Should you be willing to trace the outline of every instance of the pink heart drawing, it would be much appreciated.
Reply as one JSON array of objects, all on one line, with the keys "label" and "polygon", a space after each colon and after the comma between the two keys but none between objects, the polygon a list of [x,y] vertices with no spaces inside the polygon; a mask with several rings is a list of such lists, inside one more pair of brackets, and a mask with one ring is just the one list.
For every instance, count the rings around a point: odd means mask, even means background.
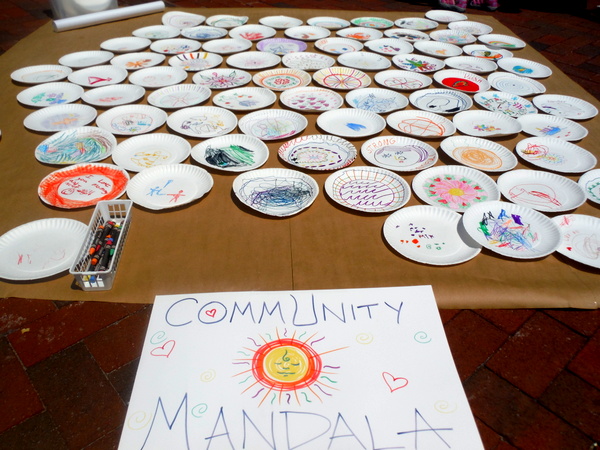
[{"label": "pink heart drawing", "polygon": [[168,358],[173,350],[175,346],[175,342],[174,340],[170,340],[166,342],[161,346],[156,348],[154,348],[150,353],[154,356],[164,356]]},{"label": "pink heart drawing", "polygon": [[391,374],[387,372],[382,372],[382,376],[384,380],[391,392],[393,392],[399,389],[406,387],[408,384],[408,379],[401,377],[395,377]]},{"label": "pink heart drawing", "polygon": [[209,317],[214,318],[217,312],[217,310],[215,309],[210,309],[205,312]]}]

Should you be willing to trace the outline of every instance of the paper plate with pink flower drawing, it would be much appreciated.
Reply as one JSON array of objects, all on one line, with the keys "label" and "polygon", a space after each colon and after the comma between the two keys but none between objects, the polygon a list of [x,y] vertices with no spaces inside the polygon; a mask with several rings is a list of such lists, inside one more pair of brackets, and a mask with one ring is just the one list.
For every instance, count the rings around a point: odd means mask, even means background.
[{"label": "paper plate with pink flower drawing", "polygon": [[386,219],[383,228],[383,234],[386,241],[393,249],[406,258],[419,263],[441,266],[459,264],[470,260],[479,254],[481,250],[481,246],[468,236],[461,224],[461,215],[451,210],[425,205],[419,205],[404,208],[395,212]]},{"label": "paper plate with pink flower drawing", "polygon": [[419,172],[414,178],[412,184],[413,190],[418,197],[426,203],[431,205],[445,208],[462,213],[475,204],[500,199],[500,190],[492,178],[478,170],[463,166],[453,166],[436,166]]}]

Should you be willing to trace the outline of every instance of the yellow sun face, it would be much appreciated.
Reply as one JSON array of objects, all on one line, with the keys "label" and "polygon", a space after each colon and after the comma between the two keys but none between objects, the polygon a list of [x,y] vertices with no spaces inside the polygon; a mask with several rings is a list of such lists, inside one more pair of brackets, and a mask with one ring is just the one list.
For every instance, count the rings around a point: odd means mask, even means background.
[{"label": "yellow sun face", "polygon": [[309,364],[311,367],[309,356],[305,354],[302,350],[290,345],[273,349],[264,357],[263,368],[265,375],[274,381],[293,384],[303,379],[310,370]]}]

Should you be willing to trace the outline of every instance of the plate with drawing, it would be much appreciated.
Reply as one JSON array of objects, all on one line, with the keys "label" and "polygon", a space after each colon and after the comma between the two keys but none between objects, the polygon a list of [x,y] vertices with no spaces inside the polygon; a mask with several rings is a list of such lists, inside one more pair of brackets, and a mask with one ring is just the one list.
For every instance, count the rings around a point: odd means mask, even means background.
[{"label": "plate with drawing", "polygon": [[430,38],[438,42],[448,43],[456,45],[462,45],[471,44],[477,41],[477,37],[470,33],[462,30],[444,29],[446,30],[437,30],[430,33]]},{"label": "plate with drawing", "polygon": [[397,252],[406,258],[419,263],[440,266],[453,265],[463,263],[472,259],[480,253],[482,247],[471,239],[462,226],[460,214],[452,210],[426,205],[420,205],[407,207],[395,212],[386,219],[383,228],[383,235],[386,242]]},{"label": "plate with drawing", "polygon": [[399,54],[392,57],[392,63],[401,69],[418,73],[428,73],[437,71],[442,69],[445,65],[444,61],[440,59],[427,56],[412,54]]},{"label": "plate with drawing", "polygon": [[363,166],[358,166],[337,170],[326,179],[324,187],[325,191],[331,199],[340,205],[353,210],[369,213],[385,213],[402,208],[410,200],[411,192],[409,184],[399,175],[391,171],[379,167]]},{"label": "plate with drawing", "polygon": [[343,104],[344,100],[342,96],[333,90],[317,87],[306,86],[288,90],[281,93],[280,98],[281,103],[288,107],[298,111],[313,112],[326,111],[340,108]]},{"label": "plate with drawing", "polygon": [[598,114],[598,110],[595,106],[588,102],[579,98],[565,95],[546,94],[537,96],[532,99],[533,103],[541,110],[545,113],[573,120],[584,120],[592,118]]},{"label": "plate with drawing", "polygon": [[413,92],[409,97],[409,100],[412,105],[419,109],[439,114],[453,114],[470,109],[473,104],[472,98],[462,92],[449,89],[424,89]]},{"label": "plate with drawing", "polygon": [[401,136],[393,136],[389,135],[372,138],[363,143],[361,150],[361,154],[367,162],[379,167],[390,170],[401,172],[406,172],[419,171],[434,165],[438,160],[438,152],[430,145],[417,139]]},{"label": "plate with drawing", "polygon": [[536,80],[509,73],[501,72],[495,72],[488,75],[488,80],[492,87],[500,91],[522,96],[527,96],[535,94],[541,94],[547,91],[544,85]]},{"label": "plate with drawing", "polygon": [[51,206],[66,209],[82,208],[96,205],[99,201],[108,200],[113,200],[119,197],[125,192],[129,179],[127,171],[115,165],[99,163],[83,163],[68,166],[50,173],[40,183],[38,187],[38,195],[43,202]]},{"label": "plate with drawing", "polygon": [[321,39],[315,42],[315,47],[320,50],[324,52],[338,55],[353,52],[360,52],[364,48],[364,44],[359,41],[347,38],[335,37],[331,38],[327,38]]},{"label": "plate with drawing", "polygon": [[543,171],[529,170],[514,170],[503,174],[498,177],[497,183],[504,197],[514,203],[544,212],[561,212],[570,211],[582,205],[586,199],[583,189],[575,182],[563,176]]},{"label": "plate with drawing", "polygon": [[186,38],[198,40],[202,41],[206,40],[210,40],[224,38],[228,33],[226,29],[222,27],[203,25],[194,27],[188,28],[181,30],[181,35]]},{"label": "plate with drawing", "polygon": [[596,268],[600,268],[600,261],[598,249],[600,248],[600,218],[587,215],[577,214],[561,215],[551,218],[559,227],[562,237],[562,242],[557,251],[559,253],[577,262]]},{"label": "plate with drawing", "polygon": [[257,85],[275,91],[282,91],[292,89],[298,87],[303,87],[308,85],[312,79],[309,73],[299,69],[284,68],[280,69],[276,69],[268,70],[256,73],[253,77],[253,82]]},{"label": "plate with drawing", "polygon": [[521,124],[518,120],[501,113],[487,111],[469,110],[460,112],[453,117],[453,122],[458,130],[467,135],[486,138],[491,137],[507,136],[519,133],[522,128]]},{"label": "plate with drawing", "polygon": [[79,85],[85,87],[91,88],[117,84],[120,83],[126,79],[128,74],[127,70],[124,68],[111,65],[102,65],[100,66],[94,66],[78,70],[68,75],[68,81]]},{"label": "plate with drawing", "polygon": [[59,82],[52,82],[37,85],[21,91],[17,96],[17,100],[22,104],[39,108],[56,105],[72,103],[76,101],[83,95],[84,91],[82,87],[71,83]]},{"label": "plate with drawing", "polygon": [[263,17],[259,19],[259,23],[263,25],[269,26],[276,29],[284,29],[296,26],[300,26],[304,22],[300,19],[283,15],[278,15],[276,16],[269,16]]},{"label": "plate with drawing", "polygon": [[445,87],[472,94],[488,90],[490,87],[490,83],[484,78],[474,73],[462,70],[450,69],[437,72],[433,75],[434,80]]},{"label": "plate with drawing", "polygon": [[525,42],[515,37],[501,34],[487,34],[476,37],[480,42],[486,45],[491,47],[512,50],[522,49],[526,46]]},{"label": "plate with drawing", "polygon": [[512,203],[500,201],[491,201],[474,205],[463,214],[463,224],[468,234],[477,242],[484,247],[503,256],[519,259],[533,259],[542,258],[554,252],[560,246],[562,238],[559,228],[551,219],[534,209]]},{"label": "plate with drawing", "polygon": [[161,64],[165,59],[164,55],[156,53],[144,52],[138,53],[127,53],[116,56],[110,60],[110,64],[115,65],[113,66],[124,68],[127,70],[136,70]]},{"label": "plate with drawing", "polygon": [[445,60],[447,66],[451,68],[479,74],[494,72],[499,66],[493,61],[488,59],[471,56],[452,56]]},{"label": "plate with drawing", "polygon": [[265,143],[259,139],[255,137],[242,134],[228,134],[230,135],[220,136],[206,140],[192,148],[191,156],[194,160],[203,165],[210,168],[231,172],[243,172],[256,169],[263,165],[267,160],[269,156],[269,150]]},{"label": "plate with drawing", "polygon": [[425,13],[425,17],[438,22],[443,23],[447,23],[459,21],[467,20],[468,17],[464,14],[458,12],[446,10],[442,10],[434,9],[435,10],[430,10]]},{"label": "plate with drawing", "polygon": [[244,87],[228,90],[215,94],[212,101],[213,105],[236,111],[251,111],[268,107],[274,103],[277,99],[276,93],[268,89],[260,87]]},{"label": "plate with drawing", "polygon": [[448,25],[448,29],[457,31],[455,30],[466,32],[476,36],[480,35],[489,34],[493,31],[492,27],[486,24],[480,22],[470,21],[459,21],[457,22],[453,22]]},{"label": "plate with drawing", "polygon": [[513,53],[507,50],[496,48],[490,47],[486,45],[480,44],[469,44],[462,47],[463,52],[467,55],[496,62],[500,59],[507,57],[512,57]]},{"label": "plate with drawing", "polygon": [[23,121],[24,126],[30,130],[41,132],[55,132],[85,126],[92,122],[96,118],[97,112],[93,107],[87,105],[75,104],[64,104],[62,105],[49,106],[29,114]]},{"label": "plate with drawing", "polygon": [[402,133],[418,137],[439,138],[449,136],[455,133],[456,127],[452,121],[438,114],[425,111],[407,110],[393,112],[388,116],[386,120],[389,126]]},{"label": "plate with drawing", "polygon": [[144,87],[128,84],[115,84],[91,89],[87,90],[81,97],[83,101],[91,105],[108,108],[135,102],[143,97],[146,91]]},{"label": "plate with drawing", "polygon": [[400,93],[389,89],[375,88],[364,88],[357,90],[353,90],[347,93],[345,98],[347,103],[354,108],[370,111],[378,114],[382,114],[402,109],[408,105],[408,99]]},{"label": "plate with drawing", "polygon": [[432,78],[426,75],[414,72],[401,70],[384,70],[386,71],[377,72],[374,77],[376,83],[384,87],[397,90],[408,91],[426,88],[427,87],[432,84]]},{"label": "plate with drawing", "polygon": [[374,52],[386,55],[407,54],[411,53],[413,50],[413,45],[406,41],[398,39],[390,38],[382,38],[379,39],[368,41],[364,43],[365,47]]},{"label": "plate with drawing", "polygon": [[245,134],[256,137],[264,141],[278,140],[288,138],[296,135],[305,130],[309,122],[304,116],[296,112],[278,109],[268,109],[270,110],[257,111],[247,114],[239,120],[239,129]]},{"label": "plate with drawing", "polygon": [[440,42],[434,41],[430,41],[422,40],[414,43],[414,48],[420,52],[427,55],[437,58],[445,58],[454,57],[458,56],[462,54],[462,48],[454,44]]},{"label": "plate with drawing", "polygon": [[39,65],[35,66],[31,66],[15,70],[11,74],[11,79],[14,81],[26,84],[35,84],[53,82],[62,80],[68,77],[73,72],[72,68],[61,65]]},{"label": "plate with drawing", "polygon": [[200,25],[206,20],[206,16],[180,11],[169,11],[162,15],[161,22],[165,25],[182,29],[189,28]]},{"label": "plate with drawing", "polygon": [[524,139],[518,142],[515,149],[515,153],[525,161],[544,169],[556,172],[567,173],[582,173],[592,169],[597,165],[597,158],[589,151],[581,147],[563,139],[548,137],[533,137]]},{"label": "plate with drawing", "polygon": [[600,204],[600,169],[594,169],[589,171],[584,174],[579,178],[578,183],[583,189],[588,199],[593,202]]},{"label": "plate with drawing", "polygon": [[138,205],[151,210],[159,210],[178,207],[194,202],[209,192],[213,185],[213,178],[205,169],[187,164],[171,164],[155,166],[144,170],[133,177],[127,187],[127,197]]},{"label": "plate with drawing", "polygon": [[132,73],[129,77],[129,83],[148,88],[157,88],[174,85],[186,80],[187,76],[187,72],[181,68],[166,66],[159,66],[142,69]]},{"label": "plate with drawing", "polygon": [[302,52],[306,50],[307,46],[306,42],[298,40],[283,38],[271,38],[269,39],[265,39],[257,43],[257,49],[260,51],[269,52],[281,56],[285,55],[289,53]]},{"label": "plate with drawing", "polygon": [[245,205],[263,214],[279,217],[286,217],[294,215],[309,207],[317,197],[319,192],[319,187],[316,181],[308,175],[296,170],[277,168],[267,168],[254,170],[240,174],[233,182],[233,190],[237,198]]},{"label": "plate with drawing", "polygon": [[77,257],[82,244],[87,235],[88,226],[80,221],[64,218],[49,218],[29,222],[12,229],[0,236],[0,278],[7,280],[35,280],[49,277],[60,273],[69,269]]},{"label": "plate with drawing", "polygon": [[258,70],[278,65],[281,61],[281,57],[272,53],[257,51],[245,51],[247,52],[237,53],[232,55],[227,58],[226,62],[229,66],[241,69]]},{"label": "plate with drawing", "polygon": [[588,135],[588,129],[571,120],[556,116],[545,114],[528,114],[517,119],[521,124],[523,132],[532,136],[545,137],[552,137],[566,140],[567,141],[577,141],[582,139]]},{"label": "plate with drawing", "polygon": [[252,79],[252,75],[244,70],[234,69],[213,69],[199,72],[195,74],[192,79],[193,83],[212,89],[226,89],[243,86],[249,83]]},{"label": "plate with drawing", "polygon": [[362,42],[379,39],[383,38],[383,33],[377,29],[366,27],[351,27],[336,31],[336,35],[343,38],[353,39]]},{"label": "plate with drawing", "polygon": [[469,136],[460,135],[446,138],[440,144],[440,148],[450,157],[459,163],[485,172],[505,172],[514,168],[518,162],[517,157],[506,147],[496,142],[486,139]]},{"label": "plate with drawing", "polygon": [[272,38],[276,34],[276,30],[269,26],[257,24],[247,24],[245,25],[237,26],[229,31],[229,37],[236,39],[245,39],[254,42],[264,39]]},{"label": "plate with drawing", "polygon": [[158,165],[177,164],[185,160],[189,155],[191,150],[191,146],[186,140],[181,137],[165,133],[154,133],[145,135],[134,136],[127,139],[118,144],[111,157],[116,165],[132,172],[139,172]]},{"label": "plate with drawing", "polygon": [[132,35],[136,37],[145,38],[153,40],[170,38],[174,38],[180,35],[180,28],[167,25],[152,25],[140,28],[133,31]]},{"label": "plate with drawing", "polygon": [[335,30],[348,27],[352,24],[347,20],[336,17],[318,16],[319,17],[314,17],[307,20],[307,24],[311,26],[316,26],[328,29],[329,30]]},{"label": "plate with drawing", "polygon": [[177,85],[164,87],[153,92],[148,96],[147,100],[149,104],[156,107],[169,109],[189,107],[197,105],[203,102],[209,98],[211,94],[211,90],[207,87],[194,84],[179,84]]},{"label": "plate with drawing", "polygon": [[222,38],[224,39],[217,39],[206,42],[202,47],[205,51],[221,55],[228,55],[245,51],[251,48],[253,42],[243,39]]},{"label": "plate with drawing", "polygon": [[170,66],[180,68],[189,72],[193,72],[210,69],[219,66],[223,60],[222,56],[214,53],[202,52],[193,52],[189,53],[181,53],[170,58],[168,62]]},{"label": "plate with drawing", "polygon": [[356,27],[362,27],[378,29],[384,29],[391,28],[394,24],[394,22],[388,19],[377,17],[358,17],[350,20],[350,23]]},{"label": "plate with drawing", "polygon": [[220,27],[228,29],[244,25],[248,22],[249,18],[248,16],[241,16],[221,14],[211,16],[206,19],[206,24],[209,26]]},{"label": "plate with drawing", "polygon": [[439,26],[439,23],[433,20],[424,18],[416,17],[407,18],[397,19],[394,24],[399,28],[403,28],[424,31],[435,29]]},{"label": "plate with drawing", "polygon": [[304,25],[288,28],[284,31],[284,35],[289,38],[294,39],[305,41],[316,41],[320,39],[328,37],[331,35],[331,31],[329,29],[319,26]]},{"label": "plate with drawing", "polygon": [[288,53],[282,57],[282,62],[284,66],[291,68],[309,71],[316,71],[335,65],[335,59],[329,56],[317,53],[309,52],[296,52],[294,53]]},{"label": "plate with drawing", "polygon": [[174,131],[191,137],[206,138],[220,136],[228,133],[234,130],[238,123],[236,115],[228,110],[220,107],[204,106],[194,106],[196,107],[184,108],[179,110],[170,115],[167,120],[167,125]]},{"label": "plate with drawing", "polygon": [[484,92],[476,93],[473,98],[476,103],[490,111],[502,113],[514,118],[528,114],[534,114],[539,112],[533,103],[522,97],[510,93],[499,91],[488,91]]},{"label": "plate with drawing", "polygon": [[114,107],[99,115],[96,122],[97,126],[117,135],[131,136],[150,132],[162,126],[167,119],[167,113],[155,106],[141,105],[126,105]]},{"label": "plate with drawing", "polygon": [[353,144],[346,140],[335,136],[325,135],[309,135],[307,136],[302,136],[287,142],[280,147],[278,151],[279,157],[284,161],[298,167],[309,170],[323,171],[336,170],[347,166],[353,163],[357,155],[357,151]]},{"label": "plate with drawing", "polygon": [[386,127],[386,122],[384,118],[373,112],[365,110],[352,108],[342,108],[321,113],[317,118],[317,125],[327,133],[348,138],[356,138],[370,136],[380,132]]},{"label": "plate with drawing", "polygon": [[422,31],[406,29],[394,28],[390,29],[384,30],[384,36],[390,38],[404,40],[408,42],[413,43],[422,40],[430,40],[430,35]]},{"label": "plate with drawing", "polygon": [[318,71],[313,74],[314,81],[322,86],[337,90],[348,90],[367,87],[371,84],[371,78],[366,73],[356,69],[345,67],[329,67]]},{"label": "plate with drawing", "polygon": [[98,162],[110,156],[117,145],[116,138],[109,132],[100,128],[87,126],[61,131],[56,133],[45,140],[36,147],[34,154],[37,160],[46,164],[67,165],[81,163]]},{"label": "plate with drawing", "polygon": [[511,57],[512,58],[503,58],[498,61],[498,66],[508,72],[521,76],[532,78],[547,78],[552,74],[552,70],[548,67],[544,65],[527,59]]}]

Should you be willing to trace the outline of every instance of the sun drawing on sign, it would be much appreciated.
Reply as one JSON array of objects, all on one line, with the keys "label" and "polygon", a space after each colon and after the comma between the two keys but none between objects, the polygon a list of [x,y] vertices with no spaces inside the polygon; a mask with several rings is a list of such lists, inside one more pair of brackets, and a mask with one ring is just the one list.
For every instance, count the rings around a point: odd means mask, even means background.
[{"label": "sun drawing on sign", "polygon": [[259,406],[268,399],[270,403],[289,404],[293,402],[299,405],[316,401],[324,402],[322,398],[332,396],[332,391],[337,390],[335,376],[340,366],[333,364],[325,364],[323,356],[348,347],[317,351],[313,346],[325,340],[325,337],[317,338],[313,334],[303,339],[305,332],[296,338],[296,331],[291,337],[287,337],[288,332],[286,328],[283,338],[277,329],[274,339],[268,332],[265,336],[260,336],[259,342],[252,338],[248,338],[253,344],[254,348],[244,347],[244,351],[240,352],[249,357],[234,360],[234,364],[241,365],[246,364],[251,367],[233,376],[243,378],[240,384],[246,385],[242,393],[248,392],[253,398],[259,399]]}]

